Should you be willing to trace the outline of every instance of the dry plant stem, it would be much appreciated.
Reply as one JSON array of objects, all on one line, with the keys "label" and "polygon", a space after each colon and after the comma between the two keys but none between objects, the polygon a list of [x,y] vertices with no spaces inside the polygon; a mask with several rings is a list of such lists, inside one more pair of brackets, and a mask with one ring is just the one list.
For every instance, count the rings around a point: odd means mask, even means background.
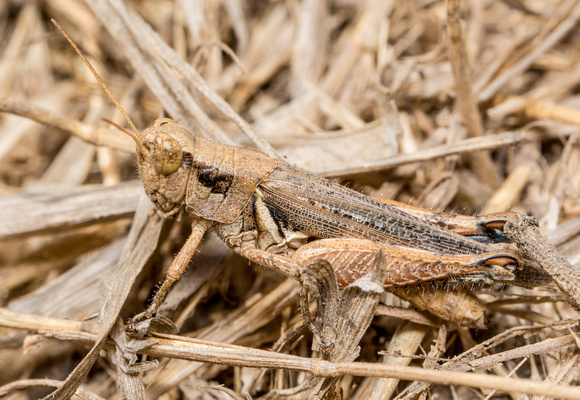
[{"label": "dry plant stem", "polygon": [[63,331],[88,333],[95,336],[98,332],[98,326],[95,322],[85,321],[80,321],[56,318],[52,318],[30,314],[17,312],[4,308],[0,308],[0,326],[8,328],[36,331]]},{"label": "dry plant stem", "polygon": [[486,305],[489,309],[493,309],[498,308],[505,305],[524,304],[531,304],[554,303],[564,301],[564,297],[560,295],[540,296],[526,296],[522,295],[517,297],[501,299],[486,303]]},{"label": "dry plant stem", "polygon": [[363,166],[356,168],[338,168],[330,170],[315,171],[323,175],[332,176],[351,175],[366,172],[377,171],[413,163],[431,160],[451,155],[459,154],[463,154],[485,150],[490,150],[519,144],[525,142],[538,139],[538,135],[532,132],[527,132],[515,131],[511,132],[499,133],[495,135],[485,136],[467,139],[454,143],[437,146],[432,148],[418,151],[412,154],[404,154],[396,155],[380,161],[367,163]]},{"label": "dry plant stem", "polygon": [[548,238],[548,242],[552,245],[557,247],[572,239],[577,235],[580,234],[580,217],[576,217],[565,221],[560,222],[557,230],[551,233]]},{"label": "dry plant stem", "polygon": [[247,397],[243,397],[232,390],[222,386],[200,386],[199,389],[202,390],[210,391],[214,390],[216,391],[225,393],[230,396],[235,400],[251,400],[251,398]]},{"label": "dry plant stem", "polygon": [[[328,176],[336,176],[347,175],[386,169],[411,163],[430,160],[456,154],[461,154],[484,150],[490,150],[518,144],[527,141],[537,139],[537,135],[530,132],[522,132],[516,131],[512,132],[499,133],[495,135],[467,139],[459,142],[447,144],[409,154],[396,155],[373,163],[367,163],[364,167],[354,168],[338,168],[315,171],[320,174]],[[103,146],[130,153],[134,152],[134,143],[127,137],[109,129],[101,128],[95,128],[79,121],[63,117],[23,101],[16,101],[0,96],[0,110],[32,119],[38,122],[64,131],[98,146]],[[570,117],[568,112],[571,107],[565,107],[560,112],[566,114],[569,121]],[[558,119],[555,115],[552,119]]]},{"label": "dry plant stem", "polygon": [[324,53],[328,45],[328,41],[327,3],[316,0],[308,0],[303,3],[297,23],[297,39],[292,49],[291,74],[292,81],[290,87],[294,98],[297,98],[309,92],[305,87],[305,83],[310,83],[317,82],[324,67]]},{"label": "dry plant stem", "polygon": [[124,303],[135,280],[155,249],[161,231],[162,219],[152,212],[151,204],[144,194],[141,197],[131,230],[117,270],[107,282],[108,286],[105,289],[98,336],[95,339],[94,345],[89,352],[70,374],[61,387],[49,395],[44,399],[67,399],[71,397],[82,383],[92,367],[105,343],[109,333],[117,319]]},{"label": "dry plant stem", "polygon": [[[130,340],[127,335],[123,322],[119,318],[111,332],[111,339],[116,343],[115,350],[112,356],[112,361],[116,368],[116,382],[123,399],[140,400],[145,400],[145,389],[142,378],[139,374],[142,370],[132,368],[133,359],[125,357],[127,350],[131,345]],[[158,361],[154,359],[153,363],[143,364],[147,367],[158,368]]]},{"label": "dry plant stem", "polygon": [[580,311],[580,276],[577,271],[553,246],[549,245],[539,230],[537,222],[532,218],[520,214],[517,218],[505,224],[504,230],[507,236],[529,257],[534,261],[541,265],[544,270],[551,276],[556,284],[563,293],[566,300],[576,310]]},{"label": "dry plant stem", "polygon": [[490,82],[498,73],[508,61],[510,57],[514,54],[514,52],[521,48],[531,41],[537,35],[537,27],[534,26],[526,32],[524,32],[519,35],[512,37],[504,48],[502,48],[499,54],[495,54],[494,61],[487,65],[484,71],[480,71],[474,83],[473,88],[474,92],[478,94],[478,101],[486,101],[482,97],[481,93],[482,93]]},{"label": "dry plant stem", "polygon": [[[491,119],[498,120],[504,119],[507,115],[520,113],[523,112],[530,117],[539,119],[544,118],[573,122],[578,120],[577,115],[577,109],[571,109],[571,107],[555,105],[550,103],[566,97],[572,88],[576,87],[580,80],[580,67],[576,68],[562,76],[558,81],[541,86],[529,92],[524,96],[517,96],[513,95],[507,96],[505,100],[492,108],[488,109],[487,113]],[[565,111],[570,111],[571,115],[567,116]],[[541,109],[546,106],[546,110]]]},{"label": "dry plant stem", "polygon": [[[260,296],[259,300],[252,299],[244,305],[220,319],[210,326],[197,333],[198,339],[209,340],[224,343],[232,343],[266,325],[292,303],[294,303],[299,292],[297,283],[292,280],[286,280],[271,292]],[[144,377],[147,389],[148,398],[158,398],[190,375],[199,370],[203,364],[175,359],[165,365],[162,371]]]},{"label": "dry plant stem", "polygon": [[[415,354],[419,345],[423,339],[429,328],[427,326],[416,324],[412,322],[406,322],[399,326],[388,347],[387,352],[394,355],[401,354]],[[378,379],[374,381],[370,394],[371,398],[376,399],[384,399],[391,398],[399,382],[397,378],[390,378],[386,379]],[[383,365],[394,365],[407,366],[411,361],[411,357],[384,356]]]},{"label": "dry plant stem", "polygon": [[[103,277],[113,273],[116,268],[127,237],[123,235],[107,245],[101,245],[100,249],[93,252],[71,268],[46,284],[33,291],[10,302],[7,307],[14,311],[42,315],[47,317],[72,318],[82,315],[98,315],[100,309],[99,298],[101,293],[99,289]],[[62,244],[77,248],[81,246],[68,240]],[[106,230],[115,233],[111,228],[101,225],[96,229]],[[122,232],[116,232],[115,236],[122,235]],[[39,279],[37,274],[34,279]],[[86,240],[82,242],[90,242]]]},{"label": "dry plant stem", "polygon": [[45,184],[58,183],[67,184],[80,185],[88,178],[96,151],[95,146],[85,142],[74,136],[69,138],[61,150],[40,179],[38,183]]},{"label": "dry plant stem", "polygon": [[28,103],[24,101],[16,101],[1,95],[0,96],[0,112],[6,112],[32,119],[47,126],[55,128],[76,136],[89,143],[99,146],[103,146],[129,153],[134,153],[135,143],[127,137],[111,130],[102,128],[95,128],[91,125],[75,120],[60,116],[42,108]]},{"label": "dry plant stem", "polygon": [[[0,397],[7,396],[17,391],[24,390],[36,387],[55,387],[57,388],[62,386],[63,382],[61,381],[50,379],[26,379],[10,383],[0,387]],[[91,400],[104,400],[103,398],[91,392],[81,388],[79,388],[76,394],[80,397],[84,399]]]},{"label": "dry plant stem", "polygon": [[[367,163],[364,167],[354,168],[338,168],[315,171],[320,174],[328,176],[335,176],[348,175],[391,168],[401,165],[430,160],[456,154],[461,154],[484,150],[490,150],[519,144],[526,141],[537,139],[537,135],[530,132],[523,132],[515,131],[511,132],[499,133],[495,135],[467,139],[459,142],[447,144],[409,154],[396,155],[373,163]],[[134,153],[135,145],[130,138],[108,129],[96,128],[76,120],[65,118],[22,101],[16,101],[0,96],[0,110],[32,119],[38,122],[64,131],[98,146],[103,146],[130,153]]]},{"label": "dry plant stem", "polygon": [[[448,35],[450,59],[455,79],[455,86],[457,94],[457,105],[460,109],[469,137],[478,137],[483,136],[483,127],[477,104],[473,95],[470,69],[463,32],[461,27],[460,10],[461,0],[447,0],[447,35]],[[492,188],[496,188],[500,183],[498,172],[492,161],[489,153],[485,152],[480,152],[472,155],[469,160],[473,167],[472,169],[481,181],[485,183]]]},{"label": "dry plant stem", "polygon": [[517,201],[525,187],[533,171],[531,165],[527,164],[520,164],[515,168],[487,202],[481,212],[483,214],[498,212],[504,212],[508,211],[509,207]]},{"label": "dry plant stem", "polygon": [[528,310],[522,310],[521,308],[497,307],[494,311],[505,315],[509,315],[538,324],[543,324],[547,325],[554,322],[554,317],[549,317],[537,312],[535,312]]},{"label": "dry plant stem", "polygon": [[[485,352],[515,337],[528,333],[537,333],[547,328],[558,329],[566,327],[574,328],[578,325],[578,321],[574,320],[562,320],[547,325],[521,326],[517,326],[504,331],[485,341],[474,346],[453,358],[453,359],[444,365],[442,367],[454,369],[450,365],[461,364],[479,357]],[[523,356],[533,354],[538,351],[543,351],[548,352],[569,344],[568,340],[572,338],[569,336],[564,338],[547,339],[545,341],[525,346],[526,352]],[[504,355],[500,361],[508,359]],[[560,339],[564,340],[563,343]]]},{"label": "dry plant stem", "polygon": [[452,360],[442,366],[441,369],[448,370],[458,371],[483,370],[491,368],[500,363],[515,359],[529,356],[533,354],[537,354],[546,353],[577,344],[575,338],[571,335],[551,339],[547,339],[541,342],[523,346],[502,352],[479,358],[475,360],[468,361],[464,359],[460,360]]},{"label": "dry plant stem", "polygon": [[[172,336],[168,335],[156,335],[167,338],[173,338],[173,344],[169,344],[160,339],[145,339],[140,347],[144,349],[143,353],[165,357],[176,357],[190,360],[223,363],[230,365],[271,367],[277,362],[272,359],[268,362],[269,356],[273,357],[278,360],[277,368],[296,369],[296,361],[286,362],[283,355],[266,351],[248,349],[243,347]],[[40,329],[49,329],[50,335],[62,340],[75,341],[79,338],[78,333],[83,333],[83,341],[94,341],[96,337],[96,328],[94,323],[90,323],[42,317],[13,312],[5,309],[0,309],[0,326],[36,331]],[[442,370],[463,371],[478,369],[487,369],[505,361],[528,356],[532,354],[548,353],[575,344],[575,338],[571,335],[567,335],[502,353],[485,357],[481,359],[458,363],[451,361],[442,366]],[[242,354],[231,359],[226,352],[227,349],[234,350],[239,350]],[[375,374],[365,372],[362,376],[390,377],[391,375],[382,376],[380,370]],[[439,383],[434,377],[434,380],[426,379],[425,382]],[[158,341],[162,347],[150,346]],[[302,364],[308,364],[308,359],[303,359]],[[338,369],[342,369],[342,364],[336,364]],[[300,357],[286,356],[293,360]],[[220,356],[221,350],[225,351],[219,361]],[[203,347],[195,347],[196,342]],[[265,356],[256,358],[260,353]],[[365,364],[372,370],[371,364]],[[500,387],[494,387],[500,390],[505,390]],[[478,385],[469,385],[475,387]]]},{"label": "dry plant stem", "polygon": [[[553,383],[564,384],[569,384],[571,381],[576,379],[578,372],[580,355],[576,354],[572,354],[565,362],[561,362],[556,369],[553,370],[551,374],[547,377],[546,381]],[[546,399],[543,397],[539,399],[534,397],[534,400],[542,400]]]},{"label": "dry plant stem", "polygon": [[0,199],[0,239],[43,233],[54,233],[65,229],[99,221],[112,220],[127,217],[134,213],[139,200],[141,183],[133,181],[110,187],[95,185],[76,186],[64,185],[48,185],[44,187],[31,189],[12,196],[8,196]]},{"label": "dry plant stem", "polygon": [[[415,380],[440,384],[475,387],[564,398],[580,399],[580,390],[558,385],[526,381],[518,379],[507,379],[474,373],[427,370],[417,367],[388,366],[380,364],[362,363],[334,363],[317,359],[305,358],[220,343],[215,343],[189,338],[167,335],[157,335],[157,337],[143,340],[149,344],[140,346],[144,349],[140,353],[163,357],[174,357],[186,360],[258,368],[280,368],[306,372],[323,377],[335,377],[343,375],[365,376],[381,378],[396,378],[402,380]],[[34,323],[26,324],[27,314],[10,313],[9,320],[25,320],[18,325],[29,330],[35,330]],[[575,344],[574,338],[570,335],[562,338],[553,339],[549,341],[567,339],[565,344],[569,346]],[[6,325],[6,309],[0,309],[0,325]],[[99,338],[96,334],[87,333],[83,338],[94,342]],[[71,340],[66,331],[60,330],[59,340]],[[58,319],[46,319],[45,325],[51,322],[56,327]],[[113,346],[112,341],[107,341],[107,347]],[[61,321],[66,326],[70,323]]]},{"label": "dry plant stem", "polygon": [[580,109],[577,107],[568,106],[546,101],[531,99],[533,100],[525,100],[526,104],[524,110],[524,114],[530,118],[539,119],[549,119],[576,125],[580,125]]},{"label": "dry plant stem", "polygon": [[[427,357],[423,363],[424,368],[434,369],[438,369],[439,365],[436,360],[443,356],[445,352],[446,348],[446,344],[448,329],[446,324],[442,324],[438,331],[437,337]],[[412,389],[414,384],[410,384],[396,399],[403,397],[404,393],[409,393],[408,397],[412,397]],[[429,384],[423,384],[424,388],[418,390],[415,393],[423,392],[424,393],[433,385]]]},{"label": "dry plant stem", "polygon": [[561,14],[567,16],[545,39],[537,48],[525,57],[521,59],[507,71],[490,83],[479,95],[479,101],[482,102],[489,100],[514,77],[528,69],[535,60],[563,39],[576,25],[577,20],[580,18],[580,5],[574,0],[563,3],[562,7],[564,11]]},{"label": "dry plant stem", "polygon": [[[105,26],[111,35],[122,49],[128,60],[161,102],[169,114],[176,120],[188,126],[200,127],[198,134],[202,136],[217,138],[221,141],[227,143],[231,141],[202,111],[189,92],[185,90],[181,81],[182,76],[178,76],[176,72],[161,60],[167,59],[160,52],[159,46],[168,46],[164,43],[151,43],[151,29],[136,13],[130,13],[123,2],[102,0],[100,1],[87,1],[86,3]],[[184,63],[188,68],[192,68],[188,64]]]},{"label": "dry plant stem", "polygon": [[[527,331],[539,331],[546,326],[522,329],[511,329],[483,343],[476,346],[468,351],[441,365],[437,366],[437,370],[454,371],[463,371],[484,370],[492,368],[506,361],[538,354],[546,354],[563,349],[576,344],[575,338],[571,335],[549,339],[540,342],[484,357],[480,357],[482,352],[491,348],[492,342],[498,345],[514,335],[519,335]],[[413,393],[420,392],[426,390],[430,385],[423,382],[415,382],[408,387],[408,392]]]},{"label": "dry plant stem", "polygon": [[379,304],[375,312],[375,316],[382,316],[400,319],[405,320],[419,324],[430,326],[437,327],[441,325],[435,318],[427,313],[418,311],[419,310],[382,305],[384,304]]}]

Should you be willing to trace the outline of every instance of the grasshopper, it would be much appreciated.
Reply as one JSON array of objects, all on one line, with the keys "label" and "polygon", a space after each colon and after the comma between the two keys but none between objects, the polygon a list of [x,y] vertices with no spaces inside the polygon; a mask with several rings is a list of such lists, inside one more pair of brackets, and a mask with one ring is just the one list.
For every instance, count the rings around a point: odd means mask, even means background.
[{"label": "grasshopper", "polygon": [[146,193],[164,217],[177,217],[186,212],[193,217],[192,233],[170,267],[166,277],[148,309],[133,319],[132,323],[152,317],[172,284],[183,273],[207,229],[213,227],[221,239],[238,254],[260,265],[299,280],[301,267],[318,258],[326,259],[334,267],[340,287],[345,287],[368,272],[377,251],[381,249],[386,256],[388,275],[384,283],[385,289],[443,280],[490,283],[511,281],[521,264],[517,253],[509,250],[493,250],[486,242],[506,241],[501,228],[512,214],[506,213],[475,217],[438,213],[394,202],[386,202],[367,196],[258,151],[216,143],[194,136],[184,127],[168,119],[160,119],[140,134],[134,132],[132,136],[136,142],[139,173]]},{"label": "grasshopper", "polygon": [[344,288],[369,271],[376,253],[381,249],[385,255],[388,272],[384,287],[393,289],[429,282],[447,281],[487,283],[512,281],[522,265],[517,252],[509,250],[495,250],[488,244],[508,241],[501,230],[514,213],[500,213],[474,217],[436,212],[391,201],[382,200],[367,196],[304,170],[286,161],[273,158],[259,151],[212,142],[195,136],[184,127],[169,119],[159,119],[150,127],[140,133],[105,84],[68,35],[57,26],[75,49],[128,122],[133,131],[124,131],[135,141],[139,174],[146,194],[165,218],[178,218],[186,212],[193,218],[191,234],[171,265],[164,280],[147,309],[130,320],[130,327],[154,316],[173,283],[183,274],[207,230],[213,228],[224,242],[238,254],[262,266],[299,280],[303,266],[318,258],[326,259],[335,271],[339,285]]},{"label": "grasshopper", "polygon": [[489,283],[510,281],[521,266],[517,252],[492,249],[487,242],[505,242],[502,227],[512,214],[506,213],[475,217],[438,213],[390,201],[383,201],[367,196],[258,151],[216,143],[194,136],[184,127],[168,119],[160,119],[142,133],[132,132],[131,136],[136,141],[139,173],[146,193],[164,217],[179,217],[185,212],[193,217],[192,233],[170,267],[166,277],[147,310],[130,320],[132,325],[154,315],[172,284],[182,275],[207,229],[213,227],[221,239],[238,254],[258,264],[299,280],[301,268],[320,257],[329,261],[335,271],[339,285],[344,288],[368,272],[379,249],[385,254],[388,272],[384,288],[395,288],[440,280]]}]

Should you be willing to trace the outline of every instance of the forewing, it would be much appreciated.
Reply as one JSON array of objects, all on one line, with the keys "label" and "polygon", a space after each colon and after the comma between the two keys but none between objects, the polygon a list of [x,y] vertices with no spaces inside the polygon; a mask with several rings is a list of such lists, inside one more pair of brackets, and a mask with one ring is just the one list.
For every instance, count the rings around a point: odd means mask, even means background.
[{"label": "forewing", "polygon": [[488,246],[426,222],[397,208],[347,188],[339,184],[310,173],[287,163],[279,161],[276,170],[261,183],[258,189],[265,202],[279,218],[296,229],[316,238],[358,238],[370,240],[374,242],[417,248],[443,254],[477,254],[491,250]]}]

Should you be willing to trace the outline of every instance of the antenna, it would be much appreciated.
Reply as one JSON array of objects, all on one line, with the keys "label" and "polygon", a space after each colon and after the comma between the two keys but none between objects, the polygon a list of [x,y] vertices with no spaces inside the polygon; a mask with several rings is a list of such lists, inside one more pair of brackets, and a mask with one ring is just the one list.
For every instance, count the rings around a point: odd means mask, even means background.
[{"label": "antenna", "polygon": [[[54,18],[50,20],[67,40],[80,57],[112,101],[128,123],[132,130],[130,131],[120,128],[124,132],[132,138],[136,143],[140,152],[145,153],[148,152],[139,139],[139,132],[133,122],[112,93],[106,84],[96,71],[92,65],[69,35],[66,32],[58,23]],[[120,127],[118,125],[114,124],[115,126]]]}]

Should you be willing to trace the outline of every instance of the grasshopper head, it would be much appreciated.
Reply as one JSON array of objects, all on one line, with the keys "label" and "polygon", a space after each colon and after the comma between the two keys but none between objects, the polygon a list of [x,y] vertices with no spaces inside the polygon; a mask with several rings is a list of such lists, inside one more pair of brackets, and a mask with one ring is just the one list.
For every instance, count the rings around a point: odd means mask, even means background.
[{"label": "grasshopper head", "polygon": [[184,209],[187,185],[193,159],[194,141],[193,135],[182,126],[169,119],[157,119],[152,126],[143,131],[137,144],[137,157],[139,172],[146,194],[157,207],[166,217],[178,214]]}]

